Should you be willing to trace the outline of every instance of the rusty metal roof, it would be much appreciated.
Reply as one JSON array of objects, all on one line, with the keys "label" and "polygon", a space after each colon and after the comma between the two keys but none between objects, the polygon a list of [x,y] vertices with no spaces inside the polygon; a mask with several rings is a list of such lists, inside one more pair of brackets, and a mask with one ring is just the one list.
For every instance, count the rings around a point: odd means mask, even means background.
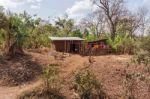
[{"label": "rusty metal roof", "polygon": [[59,41],[63,40],[68,41],[72,40],[77,41],[81,41],[86,40],[79,37],[48,37],[53,41]]}]

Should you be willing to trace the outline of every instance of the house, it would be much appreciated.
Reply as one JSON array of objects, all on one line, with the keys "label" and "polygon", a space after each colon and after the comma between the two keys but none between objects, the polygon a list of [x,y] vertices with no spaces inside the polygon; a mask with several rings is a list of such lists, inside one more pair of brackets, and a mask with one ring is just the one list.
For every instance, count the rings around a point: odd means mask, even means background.
[{"label": "house", "polygon": [[101,40],[92,41],[88,42],[88,45],[92,47],[96,46],[97,44],[98,48],[102,49],[106,48],[108,44],[107,43],[107,39],[99,39]]},{"label": "house", "polygon": [[83,52],[84,40],[84,39],[77,37],[49,37],[51,41],[51,47],[57,51],[59,52],[74,53],[82,53]]},{"label": "house", "polygon": [[86,55],[88,55],[92,53],[94,55],[96,55],[107,54],[111,52],[111,46],[107,43],[107,39],[99,39],[101,40],[91,41],[87,42],[86,45],[85,51]]}]

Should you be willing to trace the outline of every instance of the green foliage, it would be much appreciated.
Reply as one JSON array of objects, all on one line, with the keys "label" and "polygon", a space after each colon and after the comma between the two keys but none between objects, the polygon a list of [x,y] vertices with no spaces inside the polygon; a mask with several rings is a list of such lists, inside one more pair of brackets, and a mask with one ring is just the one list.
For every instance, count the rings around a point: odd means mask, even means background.
[{"label": "green foliage", "polygon": [[[137,49],[132,59],[131,59],[132,61],[131,62],[135,64],[136,64],[136,67],[135,65],[132,73],[127,72],[129,67],[131,66],[129,65],[128,65],[125,71],[126,71],[125,74],[125,81],[124,81],[126,89],[126,97],[130,98],[131,99],[135,99],[135,95],[136,96],[134,92],[135,90],[136,87],[137,89],[137,84],[136,86],[137,81],[141,81],[146,83],[148,87],[148,91],[150,88],[150,78],[149,80],[150,75],[147,75],[148,74],[150,74],[150,53],[147,51],[142,49],[138,49],[138,51]],[[138,68],[139,64],[140,66],[144,66],[144,72],[142,71],[141,73],[138,69],[140,68]],[[146,75],[145,74],[146,72]]]},{"label": "green foliage", "polygon": [[55,92],[48,90],[50,91],[44,90],[40,91],[42,90],[38,88],[36,89],[35,89],[31,91],[27,92],[29,91],[27,91],[23,93],[19,96],[18,95],[17,99],[66,99],[62,94]]},{"label": "green foliage", "polygon": [[76,37],[81,37],[81,39],[83,35],[82,34],[79,29],[78,30],[74,30],[71,35],[71,36]]},{"label": "green foliage", "polygon": [[120,19],[117,25],[117,32],[121,34],[122,35],[124,35],[128,33],[129,35],[132,31],[132,27],[133,29],[131,22],[133,22],[129,20],[131,19],[125,18],[121,19]]},{"label": "green foliage", "polygon": [[101,83],[99,82],[98,81],[94,75],[88,71],[83,71],[85,72],[80,72],[75,75],[75,82],[74,80],[75,84],[75,89],[76,91],[79,95],[81,99],[93,99],[94,97],[97,98],[102,99],[106,99],[106,95],[102,88],[103,87]]},{"label": "green foliage", "polygon": [[[18,46],[23,46],[25,41],[26,41],[26,38],[29,37],[30,33],[32,33],[32,32],[35,27],[35,25],[39,24],[36,22],[36,24],[30,15],[29,15],[25,12],[22,14],[21,14],[15,18],[19,17],[18,18],[18,21],[16,22],[19,22],[18,27],[16,26],[18,29],[18,31],[16,31],[17,35],[16,36]],[[19,21],[20,19],[20,23]],[[16,23],[15,25],[17,25]]]},{"label": "green foliage", "polygon": [[90,33],[86,28],[84,31],[83,38],[87,41],[93,41],[97,39],[97,38],[94,34],[90,34]]},{"label": "green foliage", "polygon": [[34,23],[32,17],[25,12],[21,14],[10,14],[8,18],[7,19],[7,24],[4,28],[3,26],[3,30],[7,31],[4,33],[5,37],[4,39],[5,39],[6,54],[13,55],[11,54],[20,53],[20,55],[22,51],[23,53],[22,48],[23,47],[25,40],[26,42],[26,39],[34,27],[35,24]]},{"label": "green foliage", "polygon": [[2,47],[4,42],[5,42],[5,31],[0,30],[0,50],[1,48]]},{"label": "green foliage", "polygon": [[148,72],[150,73],[150,35],[149,35],[145,37],[141,37],[143,38],[139,39],[140,43],[138,43],[138,46],[135,53],[134,57],[132,58],[132,62],[136,63],[137,64],[144,64],[145,65]]},{"label": "green foliage", "polygon": [[135,47],[136,49],[135,40],[132,38],[127,34],[124,36],[123,36],[119,34],[118,33],[113,41],[111,37],[109,37],[108,42],[108,44],[110,44],[112,48],[115,53],[124,53],[133,54],[134,52]]},{"label": "green foliage", "polygon": [[[69,36],[82,37],[82,34],[79,29],[74,29],[74,20],[67,17],[67,16],[63,18],[57,18],[55,21],[55,25],[50,24],[52,23],[47,23],[47,21],[44,22],[41,18],[36,18],[36,14],[35,16],[31,16],[27,13],[26,12],[18,14],[9,12],[9,15],[7,15],[2,11],[0,11],[0,34],[0,49],[2,49],[2,45],[5,45],[6,48],[6,52],[15,52],[15,49],[19,50],[20,48],[20,52],[24,51],[21,49],[26,48],[37,48],[46,47],[50,47],[50,41],[48,37],[51,36]],[[2,10],[1,6],[0,8],[1,8],[0,10]]]},{"label": "green foliage", "polygon": [[44,70],[43,75],[44,85],[47,90],[52,90],[59,91],[60,89],[60,83],[59,79],[60,81],[59,76],[59,65],[57,64],[51,64]]},{"label": "green foliage", "polygon": [[66,16],[63,18],[58,17],[58,18],[55,22],[55,24],[58,30],[58,35],[61,36],[67,36],[65,37],[69,36],[73,29],[74,23],[74,21],[73,20],[68,18],[68,16]]},{"label": "green foliage", "polygon": [[141,39],[140,42],[141,40],[140,47],[141,49],[146,50],[150,52],[150,34],[145,37],[141,38]]},{"label": "green foliage", "polygon": [[144,64],[145,65],[147,70],[149,73],[150,75],[150,52],[149,52],[145,50],[142,49],[137,51],[132,59],[132,62],[135,63],[140,64]]},{"label": "green foliage", "polygon": [[35,89],[31,91],[24,92],[22,95],[18,96],[18,99],[65,99],[65,97],[60,93],[61,85],[59,77],[59,65],[57,64],[50,64],[50,66],[49,64],[47,68],[45,68],[45,70],[43,72],[43,82],[44,82],[42,86],[40,86]]},{"label": "green foliage", "polygon": [[5,35],[5,31],[4,30],[0,30],[0,50],[1,48],[2,47],[4,42],[5,42],[5,37],[6,39]]},{"label": "green foliage", "polygon": [[141,65],[141,64],[145,66],[144,68],[146,72],[148,75],[146,75],[142,72],[143,73],[139,73],[136,75],[136,72],[138,71],[135,71],[133,75],[135,75],[137,76],[134,76],[134,78],[139,79],[143,81],[147,84],[148,88],[148,91],[150,91],[150,78],[149,80],[150,76],[149,73],[150,75],[150,49],[149,51],[150,47],[149,48],[150,41],[150,37],[148,34],[148,36],[140,38],[139,39],[140,43],[138,43],[138,46],[134,55],[132,59],[132,62],[136,64]]},{"label": "green foliage", "polygon": [[40,26],[35,28],[33,32],[31,33],[27,39],[28,40],[24,43],[26,43],[25,46],[27,48],[34,48],[49,47],[50,45],[50,41],[48,37],[50,36],[49,30],[46,28],[50,28],[50,25],[49,27],[46,25],[42,26]]},{"label": "green foliage", "polygon": [[95,41],[97,39],[95,35],[91,34],[90,34],[84,38],[86,39],[84,40],[89,41]]}]

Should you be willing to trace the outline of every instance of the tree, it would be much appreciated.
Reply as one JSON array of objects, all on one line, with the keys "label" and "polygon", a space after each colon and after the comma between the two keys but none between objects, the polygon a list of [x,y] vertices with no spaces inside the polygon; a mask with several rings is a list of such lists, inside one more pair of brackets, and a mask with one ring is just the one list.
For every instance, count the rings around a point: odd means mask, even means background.
[{"label": "tree", "polygon": [[56,27],[60,30],[59,32],[61,33],[58,35],[63,36],[69,36],[73,29],[74,25],[74,20],[70,19],[66,16],[67,17],[61,18],[59,17],[55,22]]},{"label": "tree", "polygon": [[123,33],[121,34],[127,35],[124,33],[128,33],[130,37],[135,37],[133,36],[137,34],[134,33],[137,33],[142,32],[139,34],[144,35],[145,29],[146,24],[148,23],[148,19],[147,15],[148,11],[146,8],[139,8],[138,12],[132,13],[129,11],[128,11],[127,15],[119,19],[117,26],[117,32],[119,33]]},{"label": "tree", "polygon": [[118,23],[119,18],[125,14],[124,1],[125,0],[92,0],[94,4],[98,6],[100,9],[101,10],[102,10],[106,17],[107,18],[109,27],[110,27],[111,36],[114,40],[116,33],[116,27]]},{"label": "tree", "polygon": [[1,5],[0,8],[0,50],[3,51],[4,49],[7,36],[5,35],[7,34],[6,30],[8,30],[9,22],[8,17],[5,15],[4,10],[4,9]]},{"label": "tree", "polygon": [[4,10],[4,9],[1,5],[0,8],[0,29],[6,29],[8,25],[8,17],[5,15]]},{"label": "tree", "polygon": [[49,47],[50,43],[49,45],[49,38],[47,37],[52,36],[56,36],[57,34],[57,29],[55,27],[48,23],[44,24],[40,24],[37,26],[36,27],[32,33],[31,33],[27,39],[29,40],[25,41],[26,44],[25,45],[26,48],[38,48],[45,47]]},{"label": "tree", "polygon": [[102,33],[104,33],[105,27],[105,22],[106,24],[104,15],[101,10],[97,10],[95,11],[94,11],[86,16],[86,17],[81,20],[80,25],[81,27],[89,29],[92,34],[96,37],[99,38]]},{"label": "tree", "polygon": [[148,11],[149,10],[143,7],[138,8],[138,11],[135,13],[127,15],[130,17],[128,17],[128,21],[130,29],[130,33],[129,33],[131,37],[133,37],[135,32],[135,31],[139,30],[143,30],[140,32],[143,32],[142,35],[144,34],[145,30],[146,27],[145,27],[148,22],[148,16],[147,18]]},{"label": "tree", "polygon": [[6,30],[7,31],[6,36],[7,36],[6,43],[6,54],[10,56],[12,56],[16,54],[23,54],[23,48],[22,48],[27,36],[32,32],[33,32],[33,30],[35,26],[34,20],[33,20],[31,16],[30,16],[25,12],[22,14],[14,14],[10,15],[8,20],[9,22],[9,23]]},{"label": "tree", "polygon": [[80,30],[78,29],[76,30],[74,30],[71,35],[71,36],[76,37],[81,37],[82,39],[83,36]]}]

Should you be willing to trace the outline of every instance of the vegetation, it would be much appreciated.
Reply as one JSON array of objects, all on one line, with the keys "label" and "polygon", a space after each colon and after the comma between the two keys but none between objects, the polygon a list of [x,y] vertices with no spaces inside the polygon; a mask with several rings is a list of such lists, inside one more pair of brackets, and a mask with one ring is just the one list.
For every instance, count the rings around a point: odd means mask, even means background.
[{"label": "vegetation", "polygon": [[89,14],[78,23],[80,24],[76,24],[75,20],[71,19],[66,15],[63,17],[59,17],[55,18],[53,23],[51,23],[51,19],[48,21],[42,19],[37,17],[37,15],[32,16],[25,12],[18,14],[9,12],[8,14],[4,13],[5,9],[1,6],[0,17],[0,46],[1,54],[12,56],[16,54],[22,54],[24,53],[23,49],[34,49],[44,47],[50,47],[49,41],[50,43],[50,41],[48,37],[51,36],[72,36],[85,38],[87,41],[91,41],[98,40],[102,38],[108,38],[108,42],[112,47],[115,53],[127,53],[132,54],[134,53],[135,43],[135,39],[140,40],[138,39],[136,34],[137,30],[142,30],[144,27],[146,23],[147,19],[146,14],[147,16],[147,10],[143,8],[140,8],[139,12],[135,12],[133,13],[128,9],[127,9],[125,5],[124,0],[116,0],[112,2],[109,0],[90,0],[93,1],[93,5],[95,5],[99,8],[93,12]]},{"label": "vegetation", "polygon": [[0,50],[5,53],[4,54],[9,56],[13,56],[17,54],[24,54],[23,49],[27,48],[28,49],[33,48],[50,47],[50,41],[48,37],[51,36],[69,36],[82,37],[82,35],[79,29],[74,29],[74,22],[73,20],[66,17],[64,18],[60,18],[56,19],[55,24],[56,25],[52,25],[52,24],[42,20],[41,18],[37,18],[36,15],[32,16],[31,16],[26,12],[21,13],[19,14],[13,13],[5,14],[2,10],[0,13],[0,19],[1,23],[0,28]]},{"label": "vegetation", "polygon": [[95,98],[93,99],[97,98],[102,99],[107,99],[107,96],[103,89],[103,86],[102,85],[91,72],[87,71],[83,71],[81,72],[80,72],[75,75],[74,86],[75,91],[79,94],[80,99],[91,99]]},{"label": "vegetation", "polygon": [[117,34],[114,40],[112,40],[109,36],[108,43],[112,48],[112,49],[114,52],[115,53],[122,54],[126,54],[126,53],[130,54],[134,54],[135,48],[136,50],[136,40],[131,38],[127,33],[125,36],[120,35],[122,34]]},{"label": "vegetation", "polygon": [[[44,47],[51,48],[50,43],[49,36],[70,37],[79,37],[83,38],[87,41],[95,41],[101,39],[107,39],[107,43],[112,49],[113,53],[118,54],[128,54],[133,55],[132,61],[132,65],[130,64],[124,68],[124,74],[122,79],[124,79],[125,94],[124,97],[128,99],[136,99],[135,90],[139,81],[146,83],[148,87],[148,92],[150,92],[150,30],[146,30],[145,28],[149,28],[149,16],[147,10],[143,8],[139,8],[138,12],[132,11],[126,7],[125,0],[91,0],[97,8],[86,16],[78,23],[73,19],[69,18],[66,14],[64,17],[58,17],[53,20],[51,19],[49,21],[41,19],[35,15],[31,16],[25,11],[21,13],[17,13],[7,12],[4,8],[0,6],[0,66],[4,64],[3,69],[0,70],[1,77],[0,78],[4,80],[4,83],[9,82],[16,85],[22,84],[25,82],[30,81],[37,76],[35,75],[41,75],[43,70],[42,66],[29,56],[25,54],[25,51],[29,49],[36,49]],[[49,64],[45,69],[42,76],[43,84],[41,88],[25,93],[18,98],[21,99],[33,99],[39,97],[46,99],[62,99],[66,98],[61,94],[61,83],[59,75],[59,64]],[[75,91],[78,95],[80,99],[108,99],[108,97],[104,90],[102,83],[96,79],[95,75],[88,70],[78,72],[75,76],[74,83],[73,81]],[[92,54],[92,51],[97,51],[98,46],[91,47],[87,45],[89,47],[88,51]],[[92,64],[91,68],[95,62],[94,57],[90,56],[88,61]],[[58,55],[54,55],[55,59],[65,57]],[[139,67],[143,69],[144,67],[144,71],[138,71]],[[100,47],[105,47],[101,43]],[[117,70],[120,72],[117,74],[120,74],[121,70]],[[64,63],[65,59],[61,60],[64,62]],[[12,64],[6,64],[10,62]],[[13,66],[14,63],[17,66]],[[132,72],[129,70],[132,69]],[[4,56],[10,57],[8,58]]]},{"label": "vegetation", "polygon": [[[137,46],[133,57],[132,58],[132,63],[133,63],[137,66],[133,66],[134,68],[133,72],[131,73],[127,72],[128,70],[132,65],[129,64],[126,68],[126,75],[125,79],[126,77],[125,84],[127,89],[126,90],[126,96],[131,99],[136,99],[134,92],[134,91],[137,87],[138,80],[139,81],[141,81],[145,83],[146,85],[147,83],[147,88],[148,86],[147,92],[150,92],[150,52],[148,44],[150,43],[149,39],[149,35],[146,37],[142,37],[140,40],[139,38],[140,42],[138,42],[138,46]],[[143,72],[138,71],[139,66],[139,64],[142,69],[143,67]],[[145,45],[146,43],[146,47]]]},{"label": "vegetation", "polygon": [[59,80],[60,80],[59,77],[59,65],[57,64],[51,64],[44,70],[43,75],[43,83],[44,81],[43,85],[33,90],[34,91],[24,92],[20,97],[19,95],[18,99],[36,99],[34,98],[43,99],[65,99],[65,98],[60,92],[61,84]]},{"label": "vegetation", "polygon": [[59,92],[60,88],[60,84],[61,86],[59,79],[60,81],[59,76],[59,65],[57,64],[52,64],[48,66],[44,71],[43,77],[45,89],[46,89],[50,90],[48,89],[52,90],[50,89],[54,90],[58,90]]}]

